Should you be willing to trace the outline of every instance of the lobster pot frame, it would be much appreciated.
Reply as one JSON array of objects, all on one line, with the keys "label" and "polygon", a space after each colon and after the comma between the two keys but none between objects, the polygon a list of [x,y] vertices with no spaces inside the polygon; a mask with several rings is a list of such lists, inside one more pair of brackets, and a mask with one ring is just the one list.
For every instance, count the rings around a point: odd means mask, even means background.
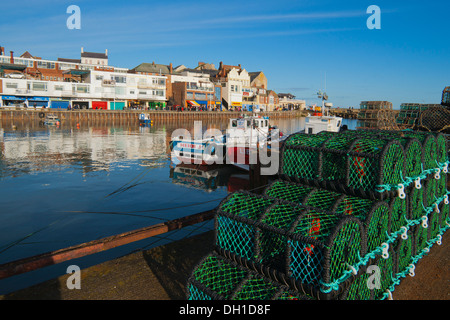
[{"label": "lobster pot frame", "polygon": [[312,297],[294,292],[286,286],[275,282],[257,273],[244,268],[238,264],[215,253],[213,253],[203,258],[200,262],[194,269],[192,274],[187,283],[187,298],[190,300],[312,300]]},{"label": "lobster pot frame", "polygon": [[367,245],[367,252],[371,252],[375,250],[380,247],[382,243],[388,240],[388,236],[390,232],[389,228],[391,219],[389,205],[385,202],[378,202],[368,213],[365,217],[360,217],[363,223]]},{"label": "lobster pot frame", "polygon": [[275,198],[316,208],[331,212],[340,215],[354,215],[360,217],[364,217],[376,203],[376,201],[327,190],[312,187],[302,184],[281,180],[276,180],[264,190],[264,195],[271,198]]},{"label": "lobster pot frame", "polygon": [[410,214],[409,205],[410,207],[410,193],[406,193],[406,199],[401,199],[398,197],[393,198],[388,201],[390,209],[391,216],[389,230],[389,234],[398,231],[403,226],[407,225],[407,219],[411,219]]},{"label": "lobster pot frame", "polygon": [[408,201],[409,219],[414,220],[418,219],[426,214],[423,204],[424,200],[424,186],[423,184],[421,190],[414,187],[410,188],[412,189],[408,192],[406,200]]},{"label": "lobster pot frame", "polygon": [[422,167],[421,165],[423,161],[422,145],[420,141],[413,136],[408,136],[401,132],[396,131],[366,130],[359,130],[357,131],[345,131],[344,134],[351,135],[359,135],[371,138],[387,139],[392,140],[397,139],[402,145],[404,149],[405,155],[405,177],[415,177],[422,173]]},{"label": "lobster pot frame", "polygon": [[[307,214],[302,215],[295,227],[293,229],[293,237],[288,243],[288,276],[293,278],[297,281],[315,286],[331,283],[339,279],[348,268],[348,265],[355,265],[366,252],[363,226],[358,218],[350,216],[323,216],[319,213],[308,212]],[[327,287],[321,287],[326,291]]]},{"label": "lobster pot frame", "polygon": [[414,256],[420,254],[423,249],[427,247],[428,235],[428,229],[421,226],[423,225],[419,224],[417,225],[416,225],[411,229],[413,234],[413,248]]},{"label": "lobster pot frame", "polygon": [[[442,201],[439,206],[440,214],[440,227],[443,228],[445,227],[447,223],[450,223],[449,219],[450,205],[450,204],[447,204],[443,201]],[[450,198],[449,196],[449,200],[450,202]]]},{"label": "lobster pot frame", "polygon": [[[386,241],[387,236],[390,232],[391,224],[391,208],[387,202],[377,201],[351,196],[322,189],[315,188],[280,180],[278,180],[273,183],[265,190],[264,194],[269,197],[284,197],[284,199],[294,199],[303,205],[319,209],[339,215],[352,215],[359,218],[363,223],[365,229],[367,241],[367,247],[368,253],[376,249],[382,242]],[[397,231],[406,221],[402,214],[407,213],[407,206],[405,201],[396,197],[391,200],[392,206],[396,211],[396,222],[395,227],[402,222],[395,231]],[[291,197],[291,193],[296,194]]]},{"label": "lobster pot frame", "polygon": [[448,146],[445,136],[441,133],[432,133],[406,130],[402,131],[361,130],[355,131],[348,130],[343,133],[349,135],[360,135],[368,137],[376,137],[388,139],[399,139],[405,150],[406,168],[405,177],[417,177],[424,170],[433,169],[437,167],[437,164],[442,164],[447,160]]},{"label": "lobster pot frame", "polygon": [[396,269],[395,269],[397,274],[402,272],[408,268],[412,263],[412,259],[414,255],[414,239],[412,231],[407,231],[407,240],[400,237],[395,241],[393,245],[394,249]]},{"label": "lobster pot frame", "polygon": [[335,134],[331,136],[327,134],[319,135],[297,134],[286,140],[282,151],[280,171],[280,176],[286,180],[301,182],[311,185],[358,196],[382,199],[383,195],[391,197],[395,195],[395,191],[378,192],[378,185],[396,185],[402,181],[405,174],[405,155],[401,143],[395,140],[378,139],[371,137],[361,137],[353,135]]},{"label": "lobster pot frame", "polygon": [[259,196],[246,192],[235,192],[224,199],[219,206],[216,216],[215,223],[215,244],[219,247],[251,261],[256,261],[257,258],[256,241],[257,230],[255,224],[263,215],[265,211],[271,204],[275,203],[276,200]]},{"label": "lobster pot frame", "polygon": [[[396,271],[395,253],[391,245],[388,250],[389,255],[386,259],[380,256],[377,257],[368,262],[366,266],[361,266],[356,276],[354,276],[350,284],[339,297],[340,300],[374,300],[381,299],[383,295],[393,282],[393,276]],[[380,277],[377,280],[375,273],[379,272]]]}]

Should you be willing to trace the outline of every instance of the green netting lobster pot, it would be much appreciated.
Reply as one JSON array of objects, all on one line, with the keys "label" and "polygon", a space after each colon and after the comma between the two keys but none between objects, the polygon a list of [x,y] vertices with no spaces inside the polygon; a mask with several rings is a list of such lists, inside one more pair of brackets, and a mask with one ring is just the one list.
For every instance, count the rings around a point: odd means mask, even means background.
[{"label": "green netting lobster pot", "polygon": [[387,201],[389,205],[391,214],[390,229],[389,234],[398,231],[403,226],[407,225],[407,219],[410,219],[409,200],[410,194],[407,192],[405,200],[398,197],[395,197]]},{"label": "green netting lobster pot", "polygon": [[423,249],[427,247],[428,235],[428,230],[421,225],[423,224],[420,224],[416,225],[411,229],[413,234],[413,250],[414,256],[415,256],[421,253]]},{"label": "green netting lobster pot", "polygon": [[286,272],[286,259],[288,244],[288,233],[300,215],[304,214],[310,210],[296,205],[276,202],[267,209],[259,221],[257,230],[256,243],[256,249],[255,260],[260,263],[282,272]]},{"label": "green netting lobster pot", "polygon": [[353,196],[349,195],[344,195],[344,197],[340,198],[335,204],[334,208],[331,210],[337,214],[348,215],[352,215],[360,217],[365,216],[371,209],[377,201],[367,199]]},{"label": "green netting lobster pot", "polygon": [[320,171],[321,153],[316,151],[328,137],[324,136],[299,133],[291,136],[285,141],[282,151],[281,164],[281,172],[288,176],[295,177],[299,177],[307,179],[315,179],[319,178],[321,174]]},{"label": "green netting lobster pot", "polygon": [[423,204],[425,207],[429,207],[433,206],[436,201],[437,197],[437,192],[438,182],[434,177],[434,175],[430,175],[426,180],[423,180],[424,195],[423,200]]},{"label": "green netting lobster pot", "polygon": [[381,244],[387,240],[389,233],[390,215],[390,210],[389,205],[385,202],[380,201],[375,204],[370,210],[369,212],[358,217],[363,223],[365,234],[367,252],[371,252],[378,248]]},{"label": "green netting lobster pot", "polygon": [[253,261],[256,256],[256,231],[255,223],[263,214],[268,207],[276,201],[274,199],[266,198],[245,192],[237,192],[231,194],[222,201],[217,211],[215,222],[215,227],[216,231],[215,240],[216,245],[221,248],[229,251],[247,259]]},{"label": "green netting lobster pot", "polygon": [[438,178],[436,182],[436,198],[440,198],[445,195],[446,195],[447,192],[448,174],[446,174],[442,172],[438,173],[440,174],[435,173],[435,174]]},{"label": "green netting lobster pot", "polygon": [[419,140],[415,138],[411,138],[407,139],[402,139],[406,142],[404,146],[405,154],[405,177],[416,177],[420,175],[422,171],[423,156],[422,151],[422,146]]},{"label": "green netting lobster pot", "polygon": [[[368,282],[368,286],[372,287],[372,299],[377,300],[382,299],[384,294],[389,287],[393,284],[393,280],[396,269],[396,261],[395,252],[391,246],[388,251],[388,255],[387,258],[380,256],[375,264],[370,264],[368,272],[371,272],[372,276]],[[378,267],[378,269],[371,267],[372,265]],[[379,279],[376,278],[379,273]],[[372,271],[370,268],[373,268]]]},{"label": "green netting lobster pot", "polygon": [[449,216],[450,210],[450,196],[448,196],[447,201],[442,201],[439,206],[440,212],[441,212],[440,223],[441,228],[447,227],[445,226],[448,224],[450,224]]},{"label": "green netting lobster pot", "polygon": [[249,271],[239,267],[235,264],[221,257],[214,254],[210,254],[203,259],[194,269],[191,276],[188,281],[187,288],[188,299],[193,300],[212,300],[221,297],[228,300],[232,296],[236,288],[248,275]]},{"label": "green netting lobster pot", "polygon": [[405,162],[404,150],[400,143],[395,140],[383,140],[366,138],[368,139],[358,139],[354,144],[350,151],[349,164],[349,169],[347,185],[352,188],[367,190],[375,190],[380,185],[396,185],[401,181],[404,176]]},{"label": "green netting lobster pot", "polygon": [[428,215],[428,240],[435,238],[440,232],[441,213],[440,210],[439,206]]},{"label": "green netting lobster pot", "polygon": [[414,240],[412,232],[408,230],[406,234],[408,238],[399,237],[393,244],[394,247],[396,268],[397,273],[400,273],[406,270],[412,262],[412,258],[414,255],[413,240]]},{"label": "green netting lobster pot", "polygon": [[[346,288],[339,298],[341,300],[370,300],[372,295],[372,290],[369,289],[368,282],[370,275],[362,271],[356,278],[354,278],[350,285]],[[364,267],[360,269],[365,269]]]},{"label": "green netting lobster pot", "polygon": [[426,170],[436,168],[437,166],[436,159],[437,161],[437,142],[435,136],[432,134],[428,134],[422,143],[423,161],[423,169]]},{"label": "green netting lobster pot", "polygon": [[419,189],[415,188],[417,187],[412,187],[409,192],[406,199],[408,202],[409,211],[409,215],[410,219],[415,220],[421,217],[426,214],[423,204],[424,198],[424,186],[422,185],[423,186]]},{"label": "green netting lobster pot", "polygon": [[286,286],[273,281],[265,277],[215,253],[212,253],[206,257],[197,265],[187,283],[187,295],[189,300],[271,300],[275,299],[286,300],[312,300],[310,296],[300,294],[291,290]]},{"label": "green netting lobster pot", "polygon": [[321,168],[322,179],[327,181],[331,181],[335,183],[345,183],[347,176],[347,172],[346,168],[347,164],[347,151],[354,141],[355,137],[347,135],[335,135],[326,140],[321,147],[327,151],[323,153]]},{"label": "green netting lobster pot", "polygon": [[327,211],[333,211],[335,206],[336,202],[342,199],[345,195],[331,191],[323,189],[315,189],[309,193],[302,204]]},{"label": "green netting lobster pot", "polygon": [[436,160],[438,163],[442,163],[446,162],[448,153],[447,139],[446,138],[442,133],[438,133],[436,136],[436,142],[437,146],[436,151]]},{"label": "green netting lobster pot", "polygon": [[348,269],[348,265],[355,265],[366,252],[365,243],[363,236],[363,228],[360,220],[352,216],[339,216],[318,212],[311,211],[300,216],[294,229],[292,237],[288,242],[288,276],[292,277],[297,281],[310,285],[317,286],[321,284],[328,284],[342,277],[344,271]]},{"label": "green netting lobster pot", "polygon": [[287,181],[281,180],[276,180],[269,186],[265,189],[264,194],[269,197],[274,198],[281,199],[295,203],[303,203],[306,196],[310,194],[315,188],[309,186],[293,183]]}]

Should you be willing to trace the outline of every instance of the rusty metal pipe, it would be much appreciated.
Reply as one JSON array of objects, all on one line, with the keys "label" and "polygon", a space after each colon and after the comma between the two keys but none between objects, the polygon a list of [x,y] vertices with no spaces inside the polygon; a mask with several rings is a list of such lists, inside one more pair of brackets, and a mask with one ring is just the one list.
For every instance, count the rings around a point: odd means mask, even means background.
[{"label": "rusty metal pipe", "polygon": [[16,275],[36,270],[41,268],[104,251],[134,242],[159,235],[212,219],[217,209],[211,210],[192,215],[151,226],[89,242],[58,250],[6,263],[0,266],[0,280]]}]

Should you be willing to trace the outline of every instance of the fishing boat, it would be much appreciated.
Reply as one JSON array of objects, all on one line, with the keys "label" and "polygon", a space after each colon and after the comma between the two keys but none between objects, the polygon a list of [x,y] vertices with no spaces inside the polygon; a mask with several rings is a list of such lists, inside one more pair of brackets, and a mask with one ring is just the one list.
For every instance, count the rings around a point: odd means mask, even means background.
[{"label": "fishing boat", "polygon": [[45,125],[59,125],[60,123],[60,119],[54,114],[50,114],[46,115],[44,122]]},{"label": "fishing boat", "polygon": [[283,134],[279,131],[277,127],[270,125],[269,117],[252,116],[238,119],[234,119],[230,121],[230,127],[228,131],[228,141],[226,149],[228,162],[233,165],[245,170],[248,170],[250,164],[256,164],[257,153],[262,149],[271,149],[272,143],[276,140],[279,142],[284,140]]},{"label": "fishing boat", "polygon": [[250,155],[250,150],[253,148],[266,146],[271,144],[271,131],[277,128],[269,125],[269,117],[253,116],[241,116],[237,118],[230,119],[226,134],[196,140],[186,139],[181,136],[172,138],[170,146],[173,155],[180,161],[184,163],[209,164],[221,164],[225,163],[230,164],[249,163]]},{"label": "fishing boat", "polygon": [[224,164],[224,153],[226,141],[226,135],[222,135],[217,137],[213,137],[197,140],[186,139],[182,136],[180,136],[171,140],[170,147],[173,157],[176,157],[181,162],[187,164],[198,164],[203,165],[220,164]]},{"label": "fishing boat", "polygon": [[319,91],[317,94],[322,101],[322,105],[320,109],[315,109],[313,114],[306,117],[305,120],[305,128],[304,132],[310,134],[316,134],[323,131],[334,132],[338,132],[341,130],[342,122],[343,118],[334,116],[329,114],[327,110],[326,111],[324,101],[329,99],[325,92]]},{"label": "fishing boat", "polygon": [[153,125],[153,122],[150,117],[150,114],[142,113],[139,116],[139,125],[142,126],[149,126]]}]

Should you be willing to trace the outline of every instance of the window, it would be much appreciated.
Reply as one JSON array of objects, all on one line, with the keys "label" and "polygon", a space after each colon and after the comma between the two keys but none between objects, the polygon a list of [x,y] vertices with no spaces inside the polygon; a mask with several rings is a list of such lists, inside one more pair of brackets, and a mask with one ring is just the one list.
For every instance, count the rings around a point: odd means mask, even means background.
[{"label": "window", "polygon": [[59,91],[63,91],[63,86],[61,85],[55,85],[54,90]]},{"label": "window", "polygon": [[113,78],[116,82],[117,83],[126,83],[126,77],[124,76],[114,76]]},{"label": "window", "polygon": [[6,88],[12,89],[16,89],[18,88],[18,84],[16,83],[10,83],[6,82]]},{"label": "window", "polygon": [[47,91],[47,84],[43,82],[33,82],[32,85],[32,90],[37,91]]},{"label": "window", "polygon": [[192,92],[187,92],[186,95],[186,99],[194,99],[194,93]]},{"label": "window", "polygon": [[195,98],[199,100],[206,100],[206,94],[204,93],[195,93]]},{"label": "window", "polygon": [[104,77],[101,75],[96,75],[96,80],[101,81],[102,81]]}]

